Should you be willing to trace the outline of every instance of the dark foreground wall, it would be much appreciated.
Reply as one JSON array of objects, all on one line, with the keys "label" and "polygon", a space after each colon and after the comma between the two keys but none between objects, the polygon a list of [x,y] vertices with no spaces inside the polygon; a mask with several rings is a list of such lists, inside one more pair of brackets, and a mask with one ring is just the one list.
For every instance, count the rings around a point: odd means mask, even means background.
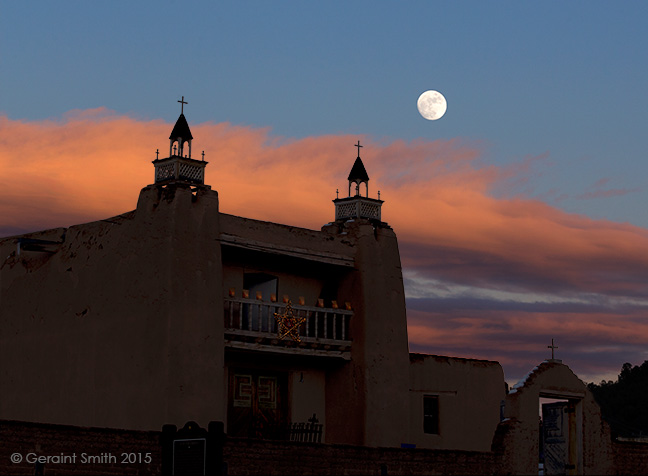
[{"label": "dark foreground wall", "polygon": [[161,475],[161,459],[160,432],[148,431],[138,431],[98,428],[86,428],[62,425],[44,424],[0,420],[0,475],[24,475],[37,474],[35,459],[39,457],[50,457],[49,461],[41,462],[40,475],[86,475],[90,476],[119,475]]},{"label": "dark foreground wall", "polygon": [[[223,451],[229,475],[282,475],[301,474],[324,475],[399,475],[472,474],[487,475],[502,474],[507,466],[502,460],[503,451],[485,452],[417,449],[371,448],[357,446],[277,442],[232,438],[226,441]],[[142,476],[162,474],[161,432],[90,428],[0,420],[0,475],[28,475],[40,470],[42,475],[133,475]],[[614,462],[612,474],[648,474],[648,444],[634,443],[613,443]],[[39,457],[49,459],[38,467],[34,460]]]},{"label": "dark foreground wall", "polygon": [[613,445],[614,459],[616,474],[625,475],[625,474],[648,475],[648,444],[636,442],[615,442]]},{"label": "dark foreground wall", "polygon": [[230,475],[272,475],[301,474],[324,475],[400,475],[475,474],[486,475],[497,474],[494,453],[443,450],[384,448],[373,448],[343,445],[289,444],[276,442],[239,439],[229,439],[225,447],[224,456]]},{"label": "dark foreground wall", "polygon": [[[43,475],[160,475],[162,466],[160,439],[161,432],[120,430],[100,428],[83,428],[70,426],[9,421],[0,421],[0,474],[7,475],[35,474],[34,458],[51,457],[41,468]],[[380,448],[369,448],[356,446],[276,442],[231,438],[225,442],[224,457],[229,475],[287,475],[304,473],[323,475],[380,475],[385,469],[389,475],[424,474],[496,474],[493,453],[435,450]],[[11,462],[16,454],[20,455],[21,462]]]}]

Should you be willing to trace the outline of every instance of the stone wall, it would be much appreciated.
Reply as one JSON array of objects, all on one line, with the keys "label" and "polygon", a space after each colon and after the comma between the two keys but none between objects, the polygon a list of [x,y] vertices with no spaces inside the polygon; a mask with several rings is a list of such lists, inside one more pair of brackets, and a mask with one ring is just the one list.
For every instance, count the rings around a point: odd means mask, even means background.
[{"label": "stone wall", "polygon": [[[50,462],[43,462],[41,469],[43,475],[80,475],[97,476],[130,474],[144,476],[161,474],[161,459],[160,432],[123,430],[100,428],[86,428],[70,426],[0,420],[0,475],[24,475],[35,474],[35,458],[51,456]],[[22,459],[18,462],[13,462],[13,458]]]},{"label": "stone wall", "polygon": [[[493,453],[460,451],[390,448],[372,448],[355,446],[278,442],[230,438],[225,442],[224,457],[230,475],[285,475],[306,473],[316,475],[344,474],[350,475],[380,474],[383,469],[390,475],[477,474],[497,474]],[[7,475],[34,474],[35,464],[26,461],[27,454],[31,460],[38,456],[67,456],[66,462],[46,462],[42,470],[45,475],[114,475],[131,474],[144,476],[161,474],[162,460],[159,432],[75,427],[63,425],[42,424],[0,420],[0,474]],[[121,462],[131,455],[144,458],[150,454],[151,463]],[[93,463],[83,461],[83,454],[100,458]],[[22,456],[22,463],[12,463],[11,457],[16,453]],[[109,461],[107,455],[114,455],[117,460]],[[69,460],[76,455],[75,462]]]},{"label": "stone wall", "polygon": [[648,474],[648,443],[644,442],[614,442],[612,446],[614,457],[614,465],[616,470],[616,474],[631,474],[644,475]]},{"label": "stone wall", "polygon": [[[496,447],[494,452],[422,449],[378,448],[344,445],[293,443],[230,438],[225,443],[223,453],[229,475],[280,475],[301,474],[324,475],[348,475],[385,474],[392,475],[515,474],[515,459],[520,456]],[[46,461],[41,468],[43,475],[79,475],[102,476],[129,474],[141,476],[154,476],[162,474],[161,432],[94,428],[0,420],[0,475],[36,474],[33,460],[38,456],[66,458],[66,461]],[[648,474],[648,444],[633,442],[615,442],[611,444],[613,459],[603,474]],[[494,439],[501,441],[523,436],[518,433],[519,426],[511,425],[506,432],[502,424],[497,432],[504,432]],[[18,453],[23,460],[14,464],[11,457]]]},{"label": "stone wall", "polygon": [[286,444],[278,442],[241,439],[228,439],[224,449],[224,460],[227,464],[229,475],[281,475],[300,474],[323,475],[367,475],[371,474],[406,475],[465,475],[472,474],[487,475],[498,474],[494,453],[446,450],[386,448],[374,448],[344,445],[319,445],[303,443]]}]

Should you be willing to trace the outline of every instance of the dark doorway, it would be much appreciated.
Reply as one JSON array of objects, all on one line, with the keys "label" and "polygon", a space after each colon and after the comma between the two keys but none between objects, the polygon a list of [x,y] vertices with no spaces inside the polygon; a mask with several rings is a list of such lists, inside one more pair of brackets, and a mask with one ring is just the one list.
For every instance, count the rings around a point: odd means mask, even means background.
[{"label": "dark doorway", "polygon": [[565,400],[546,398],[541,398],[540,447],[540,461],[539,474],[550,475],[564,475],[579,474],[580,465],[579,460],[580,447],[578,426],[578,400],[569,399]]},{"label": "dark doorway", "polygon": [[264,273],[244,273],[244,281],[243,285],[245,289],[250,290],[250,299],[256,299],[258,293],[264,301],[270,301],[273,294],[276,297],[278,289],[278,280],[276,276],[271,275]]},{"label": "dark doorway", "polygon": [[268,439],[285,439],[289,421],[288,422],[287,374],[262,370],[244,369],[230,371],[229,382],[228,415],[228,427],[227,434],[231,436]]}]

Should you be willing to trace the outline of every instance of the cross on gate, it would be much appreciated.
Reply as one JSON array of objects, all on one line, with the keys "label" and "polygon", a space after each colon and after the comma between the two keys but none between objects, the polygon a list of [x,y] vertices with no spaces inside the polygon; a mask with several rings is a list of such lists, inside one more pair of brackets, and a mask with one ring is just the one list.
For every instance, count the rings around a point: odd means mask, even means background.
[{"label": "cross on gate", "polygon": [[182,103],[181,104],[181,114],[183,114],[183,107],[186,103],[187,104],[189,103],[184,101],[184,96],[182,96],[182,99],[176,102]]},{"label": "cross on gate", "polygon": [[556,349],[559,347],[554,345],[554,340],[552,337],[551,341],[551,345],[546,347],[551,348],[552,354],[552,360],[554,360],[554,349]]},{"label": "cross on gate", "polygon": [[360,155],[360,148],[364,147],[360,145],[360,141],[358,139],[358,143],[355,145],[354,146],[358,148],[358,158]]}]

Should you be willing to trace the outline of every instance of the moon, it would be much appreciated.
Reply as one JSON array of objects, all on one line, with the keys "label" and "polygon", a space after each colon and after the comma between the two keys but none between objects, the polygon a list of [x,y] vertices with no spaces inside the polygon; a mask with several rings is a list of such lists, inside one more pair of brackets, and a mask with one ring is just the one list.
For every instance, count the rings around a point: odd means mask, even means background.
[{"label": "moon", "polygon": [[418,110],[422,117],[428,120],[438,120],[444,115],[447,109],[447,103],[445,97],[437,91],[433,90],[429,90],[422,93],[418,98],[417,105]]}]

